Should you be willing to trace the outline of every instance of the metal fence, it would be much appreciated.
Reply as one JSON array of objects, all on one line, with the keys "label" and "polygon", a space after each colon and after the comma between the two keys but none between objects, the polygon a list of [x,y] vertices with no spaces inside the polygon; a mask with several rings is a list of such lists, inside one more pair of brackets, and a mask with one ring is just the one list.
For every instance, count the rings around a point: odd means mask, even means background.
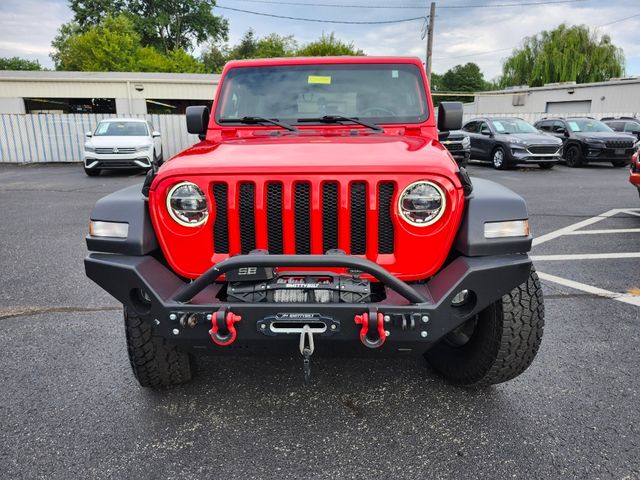
[{"label": "metal fence", "polygon": [[[118,117],[117,115],[107,114],[0,114],[0,163],[74,162],[81,162],[86,131],[93,131],[101,119]],[[133,115],[127,117],[146,118],[150,122],[154,129],[160,131],[163,148],[163,154],[165,159],[192,145],[198,141],[198,137],[187,133],[185,115]]]},{"label": "metal fence", "polygon": [[[76,162],[82,161],[82,153],[86,131],[93,131],[100,120],[118,116],[106,114],[0,114],[0,163]],[[197,136],[187,133],[185,115],[133,115],[138,118],[147,118],[155,129],[161,133],[164,159],[168,158],[197,142]],[[491,113],[478,114],[472,113],[464,113],[464,121],[480,116],[520,117],[531,123],[543,117],[558,117],[576,114],[521,113],[517,114]],[[607,116],[629,116],[629,113],[602,113],[590,115],[596,118]]]}]

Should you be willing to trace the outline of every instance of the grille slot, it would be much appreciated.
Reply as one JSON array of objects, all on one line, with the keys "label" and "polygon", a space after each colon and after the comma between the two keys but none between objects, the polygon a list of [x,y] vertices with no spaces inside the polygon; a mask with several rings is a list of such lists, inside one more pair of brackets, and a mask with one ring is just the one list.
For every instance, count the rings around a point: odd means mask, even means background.
[{"label": "grille slot", "polygon": [[350,197],[350,212],[351,216],[350,220],[351,230],[351,244],[350,253],[356,255],[364,255],[366,251],[366,184],[363,182],[355,182],[351,184]]},{"label": "grille slot", "polygon": [[239,209],[240,235],[241,253],[246,254],[256,249],[255,222],[255,185],[252,183],[240,183]]},{"label": "grille slot", "polygon": [[294,207],[295,229],[295,242],[297,254],[311,254],[311,232],[310,217],[311,213],[310,192],[310,184],[306,183],[297,183],[294,187]]},{"label": "grille slot", "polygon": [[535,145],[533,146],[529,146],[528,149],[530,153],[535,154],[554,154],[558,151],[560,147],[555,145]]},{"label": "grille slot", "polygon": [[392,182],[379,183],[378,190],[378,252],[382,254],[390,254],[394,253],[395,236],[394,227],[392,219],[392,201],[395,188]]},{"label": "grille slot", "polygon": [[216,213],[214,227],[213,226],[214,234],[213,236],[214,240],[214,253],[229,253],[228,211],[228,187],[226,183],[215,183],[213,186],[213,194],[215,201]]},{"label": "grille slot", "polygon": [[96,154],[131,154],[136,152],[136,147],[117,147],[113,148],[109,147],[100,147],[96,149]]},{"label": "grille slot", "polygon": [[269,183],[267,187],[267,199],[266,203],[267,213],[267,222],[268,250],[270,254],[284,254],[283,239],[283,221],[282,223],[283,211],[282,203],[283,197],[282,192],[283,188],[281,183]]},{"label": "grille slot", "polygon": [[329,250],[338,248],[338,211],[339,206],[338,201],[338,184],[334,182],[323,184],[322,193],[322,207],[323,253]]},{"label": "grille slot", "polygon": [[634,144],[633,140],[607,140],[605,143],[608,148],[626,148],[624,149],[632,148]]}]

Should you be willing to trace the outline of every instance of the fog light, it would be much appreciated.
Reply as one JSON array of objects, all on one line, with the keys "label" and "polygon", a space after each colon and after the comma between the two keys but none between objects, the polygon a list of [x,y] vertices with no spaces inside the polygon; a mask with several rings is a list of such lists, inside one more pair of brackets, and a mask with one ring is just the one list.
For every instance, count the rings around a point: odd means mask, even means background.
[{"label": "fog light", "polygon": [[529,235],[529,225],[528,220],[517,220],[513,221],[495,222],[484,223],[484,234],[485,238],[494,238],[517,237],[525,237]]},{"label": "fog light", "polygon": [[459,292],[459,293],[454,296],[451,302],[452,306],[457,307],[464,305],[469,299],[469,290],[463,290]]},{"label": "fog light", "polygon": [[126,238],[128,235],[128,223],[122,223],[99,221],[92,221],[90,223],[89,232],[90,236],[97,237]]}]

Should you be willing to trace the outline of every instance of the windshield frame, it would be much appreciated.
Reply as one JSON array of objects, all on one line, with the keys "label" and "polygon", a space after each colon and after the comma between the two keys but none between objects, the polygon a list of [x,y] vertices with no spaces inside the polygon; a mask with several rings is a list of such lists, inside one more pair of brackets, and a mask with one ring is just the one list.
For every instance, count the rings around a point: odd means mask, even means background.
[{"label": "windshield frame", "polygon": [[[102,120],[97,124],[92,136],[97,137],[111,137],[122,136],[135,138],[136,137],[147,137],[151,136],[151,132],[148,125],[146,121],[122,120]],[[97,134],[98,130],[102,124],[110,124],[113,123],[133,123],[140,124],[144,125],[146,131],[146,135],[113,135]]]},{"label": "windshield frame", "polygon": [[[288,69],[310,70],[309,75],[314,75],[318,70],[327,69],[345,69],[387,68],[392,71],[394,66],[400,69],[415,69],[416,89],[416,96],[423,106],[424,112],[421,116],[409,118],[412,121],[407,121],[407,117],[365,117],[356,115],[338,114],[342,116],[351,116],[373,124],[396,125],[422,125],[430,120],[432,105],[427,90],[427,82],[424,71],[413,62],[342,62],[328,63],[279,63],[259,65],[235,65],[226,71],[216,93],[211,124],[218,128],[245,128],[254,129],[258,127],[270,129],[269,125],[249,125],[238,122],[230,122],[226,119],[233,117],[222,117],[221,112],[225,97],[230,91],[228,85],[233,78],[234,72],[244,69]],[[345,122],[328,123],[321,121],[313,122],[306,120],[300,121],[297,114],[295,118],[287,117],[277,118],[281,121],[297,127],[327,128],[336,127],[349,128],[360,127],[356,124]],[[310,118],[322,116],[314,114]]]}]

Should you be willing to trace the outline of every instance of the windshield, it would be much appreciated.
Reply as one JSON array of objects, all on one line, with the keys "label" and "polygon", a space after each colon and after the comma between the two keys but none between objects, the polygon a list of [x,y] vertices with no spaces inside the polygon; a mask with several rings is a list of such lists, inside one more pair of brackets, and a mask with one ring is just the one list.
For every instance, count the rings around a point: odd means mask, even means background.
[{"label": "windshield", "polygon": [[148,136],[148,131],[145,122],[128,122],[124,121],[120,122],[116,121],[111,122],[103,122],[99,123],[94,134],[96,136]]},{"label": "windshield", "polygon": [[414,64],[341,64],[337,65],[315,65],[259,67],[240,67],[229,70],[223,83],[216,112],[216,120],[224,122],[245,117],[262,117],[276,119],[291,124],[297,123],[302,119],[319,119],[328,115],[352,117],[375,123],[422,123],[428,118],[428,109],[421,72]]},{"label": "windshield", "polygon": [[590,119],[574,119],[567,122],[571,131],[574,132],[613,132],[613,130],[605,124],[599,121]]},{"label": "windshield", "polygon": [[524,120],[513,118],[515,119],[507,119],[493,120],[492,123],[497,133],[511,134],[526,133],[540,133],[531,125]]}]

